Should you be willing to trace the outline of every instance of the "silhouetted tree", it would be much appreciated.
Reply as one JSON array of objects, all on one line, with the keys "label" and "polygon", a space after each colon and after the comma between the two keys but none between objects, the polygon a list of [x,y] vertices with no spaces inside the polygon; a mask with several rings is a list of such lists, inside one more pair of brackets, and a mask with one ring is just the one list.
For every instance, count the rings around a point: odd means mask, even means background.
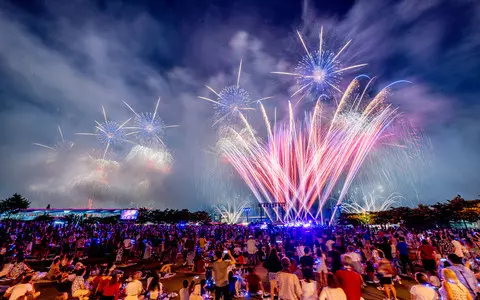
[{"label": "silhouetted tree", "polygon": [[13,214],[17,213],[22,210],[25,209],[29,208],[30,204],[30,201],[20,195],[16,193],[13,196],[8,198],[1,201],[0,202],[0,213],[5,214],[9,217]]}]

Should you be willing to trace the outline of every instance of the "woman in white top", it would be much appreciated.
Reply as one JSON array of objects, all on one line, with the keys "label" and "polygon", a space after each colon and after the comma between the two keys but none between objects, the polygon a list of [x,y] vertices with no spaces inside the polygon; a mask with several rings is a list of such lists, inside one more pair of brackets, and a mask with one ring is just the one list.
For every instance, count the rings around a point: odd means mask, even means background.
[{"label": "woman in white top", "polygon": [[313,271],[310,267],[306,267],[302,269],[303,277],[304,279],[300,281],[302,289],[302,291],[301,300],[317,300],[318,298],[318,293],[317,282],[314,280],[313,275]]},{"label": "woman in white top", "polygon": [[328,270],[326,264],[326,257],[325,255],[319,247],[316,251],[316,258],[315,263],[316,273],[318,273],[318,275],[319,283],[321,287],[326,286],[327,280],[327,276]]},{"label": "woman in white top", "polygon": [[415,278],[416,280],[419,284],[412,286],[410,291],[411,299],[412,300],[435,300],[439,299],[438,295],[433,286],[429,282],[426,274],[419,272],[415,274]]},{"label": "woman in white top", "polygon": [[439,290],[442,299],[447,300],[472,300],[472,297],[469,291],[458,279],[454,271],[449,269],[445,268],[442,271],[442,278],[445,280],[442,282],[442,286]]},{"label": "woman in white top", "polygon": [[327,275],[327,287],[323,288],[321,293],[320,294],[319,300],[347,300],[346,294],[340,286],[336,277],[333,273],[329,272]]}]

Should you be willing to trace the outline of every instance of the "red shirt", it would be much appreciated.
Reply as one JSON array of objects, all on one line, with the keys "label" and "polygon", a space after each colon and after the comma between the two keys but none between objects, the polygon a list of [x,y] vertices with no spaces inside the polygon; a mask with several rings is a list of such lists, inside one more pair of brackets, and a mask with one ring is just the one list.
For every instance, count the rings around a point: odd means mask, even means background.
[{"label": "red shirt", "polygon": [[339,281],[340,286],[343,290],[347,296],[347,300],[361,300],[361,283],[362,285],[361,275],[349,268],[346,269],[338,270],[335,274]]},{"label": "red shirt", "polygon": [[433,246],[429,245],[421,245],[419,248],[421,259],[430,260],[431,260],[435,259],[433,253],[435,250],[435,248]]},{"label": "red shirt", "polygon": [[120,283],[116,283],[112,285],[111,286],[109,282],[103,286],[102,293],[103,296],[115,296],[115,300],[118,300],[120,287]]},{"label": "red shirt", "polygon": [[250,294],[254,294],[258,292],[260,289],[260,283],[261,281],[260,277],[256,274],[247,274],[245,278],[248,284]]}]

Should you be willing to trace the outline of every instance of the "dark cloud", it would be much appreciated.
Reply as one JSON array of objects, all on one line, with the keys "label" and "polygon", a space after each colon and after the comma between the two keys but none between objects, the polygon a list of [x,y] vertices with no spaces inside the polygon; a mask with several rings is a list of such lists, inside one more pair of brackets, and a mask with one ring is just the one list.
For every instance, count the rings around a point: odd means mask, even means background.
[{"label": "dark cloud", "polygon": [[[424,129],[432,144],[429,170],[414,170],[425,173],[426,179],[415,193],[420,201],[433,202],[460,193],[470,198],[478,195],[480,130],[477,100],[479,94],[480,44],[480,5],[474,1],[402,1],[364,0],[356,3],[344,16],[324,16],[311,5],[294,22],[277,26],[264,20],[264,15],[233,10],[226,19],[215,9],[200,10],[196,20],[183,22],[166,15],[157,16],[144,7],[91,7],[84,2],[46,6],[41,17],[34,17],[19,9],[5,4],[0,7],[0,90],[2,127],[0,151],[2,165],[0,193],[5,196],[18,191],[30,197],[36,207],[51,203],[55,206],[83,205],[92,193],[105,206],[126,206],[131,202],[154,203],[161,207],[201,207],[208,197],[199,191],[206,163],[205,154],[215,143],[216,129],[212,127],[211,104],[197,99],[197,95],[208,95],[204,83],[219,89],[235,82],[239,61],[243,57],[242,85],[256,98],[276,96],[267,106],[284,109],[290,92],[286,81],[268,73],[272,71],[289,68],[301,54],[293,30],[298,28],[304,32],[309,43],[317,43],[318,31],[322,24],[332,45],[339,45],[346,39],[353,38],[353,44],[344,57],[350,61],[370,63],[361,71],[378,77],[375,86],[379,88],[394,80],[407,79],[413,83],[409,86],[400,86],[391,98],[416,125]],[[85,172],[84,154],[99,146],[94,138],[75,136],[75,132],[89,132],[93,130],[93,120],[102,118],[101,105],[105,106],[110,117],[120,120],[127,119],[130,114],[121,101],[125,101],[140,111],[151,110],[158,96],[162,99],[159,110],[166,123],[181,125],[168,130],[165,140],[175,160],[169,173],[154,173],[145,175],[149,182],[148,193],[140,189],[138,171],[123,167],[116,182],[108,191],[99,191],[87,185],[66,194],[67,188],[79,173]],[[75,141],[75,148],[68,156],[67,163],[44,166],[49,154],[31,143],[36,142],[50,145],[56,142],[56,124],[61,124],[66,138]],[[125,156],[127,145],[117,156]]]}]

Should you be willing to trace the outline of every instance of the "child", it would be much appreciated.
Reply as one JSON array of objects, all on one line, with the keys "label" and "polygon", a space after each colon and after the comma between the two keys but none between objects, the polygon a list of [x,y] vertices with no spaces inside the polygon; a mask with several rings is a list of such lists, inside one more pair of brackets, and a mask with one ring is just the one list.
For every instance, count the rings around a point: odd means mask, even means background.
[{"label": "child", "polygon": [[183,283],[183,287],[184,288],[180,289],[179,294],[180,300],[189,300],[190,293],[189,292],[189,285],[188,280],[184,280]]}]

